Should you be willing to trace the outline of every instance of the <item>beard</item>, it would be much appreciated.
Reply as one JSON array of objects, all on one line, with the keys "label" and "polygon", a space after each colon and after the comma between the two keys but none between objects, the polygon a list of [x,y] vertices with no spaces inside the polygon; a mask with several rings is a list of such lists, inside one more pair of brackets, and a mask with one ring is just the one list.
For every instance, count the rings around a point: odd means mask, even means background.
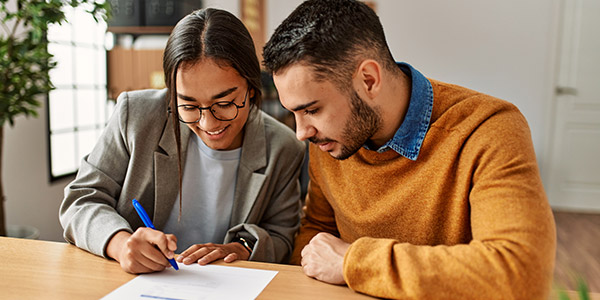
[{"label": "beard", "polygon": [[[357,152],[382,126],[382,118],[380,113],[365,103],[360,97],[356,91],[353,92],[350,98],[351,109],[351,113],[344,126],[342,133],[341,151],[339,155],[331,157],[340,160],[345,160]],[[315,143],[334,142],[334,140],[326,138],[322,139],[310,138],[309,141]]]}]

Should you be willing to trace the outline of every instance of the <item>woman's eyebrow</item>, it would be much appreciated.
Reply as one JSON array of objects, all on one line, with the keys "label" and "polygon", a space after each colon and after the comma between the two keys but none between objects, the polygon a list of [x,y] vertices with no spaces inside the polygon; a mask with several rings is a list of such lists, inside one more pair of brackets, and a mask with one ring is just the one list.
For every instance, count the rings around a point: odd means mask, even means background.
[{"label": "woman's eyebrow", "polygon": [[238,89],[238,87],[233,87],[231,88],[226,90],[215,95],[211,97],[211,100],[214,100],[222,98],[232,93]]},{"label": "woman's eyebrow", "polygon": [[[225,97],[229,95],[238,89],[238,87],[233,87],[221,92],[220,92],[216,94],[211,97],[211,100],[214,100],[219,99]],[[198,102],[198,100],[193,97],[177,93],[177,96],[183,100],[188,101]]]}]

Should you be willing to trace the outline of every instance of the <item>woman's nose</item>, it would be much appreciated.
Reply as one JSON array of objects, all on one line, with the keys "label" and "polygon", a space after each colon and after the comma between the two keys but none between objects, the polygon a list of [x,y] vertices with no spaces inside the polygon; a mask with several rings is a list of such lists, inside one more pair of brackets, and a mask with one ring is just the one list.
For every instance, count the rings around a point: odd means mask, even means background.
[{"label": "woman's nose", "polygon": [[207,110],[203,110],[202,112],[201,110],[201,117],[198,123],[199,127],[204,130],[209,131],[212,129],[216,129],[216,127],[218,127],[220,121],[213,116],[212,113]]}]

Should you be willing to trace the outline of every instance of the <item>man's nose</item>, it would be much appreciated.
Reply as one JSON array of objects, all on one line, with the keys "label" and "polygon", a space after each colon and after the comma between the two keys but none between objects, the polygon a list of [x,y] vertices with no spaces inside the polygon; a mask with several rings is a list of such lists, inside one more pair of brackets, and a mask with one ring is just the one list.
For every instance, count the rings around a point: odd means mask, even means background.
[{"label": "man's nose", "polygon": [[301,118],[296,118],[296,136],[298,140],[303,141],[312,137],[316,134],[316,129],[310,124],[301,120],[299,119]]}]

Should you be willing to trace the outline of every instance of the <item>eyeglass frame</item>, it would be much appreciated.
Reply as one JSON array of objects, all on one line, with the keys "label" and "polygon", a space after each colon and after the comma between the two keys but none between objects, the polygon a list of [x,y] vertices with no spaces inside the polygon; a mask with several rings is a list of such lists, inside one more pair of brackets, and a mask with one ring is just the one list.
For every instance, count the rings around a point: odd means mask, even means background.
[{"label": "eyeglass frame", "polygon": [[[248,93],[250,88],[248,87],[245,93],[244,100],[241,105],[238,105],[234,102],[236,99],[229,101],[219,101],[214,103],[207,107],[202,107],[198,105],[184,104],[177,105],[177,111],[181,107],[193,107],[199,110],[200,114],[199,113],[199,117],[196,121],[190,122],[183,121],[178,111],[177,113],[179,121],[185,124],[192,124],[200,122],[203,116],[203,110],[208,110],[214,118],[220,121],[232,121],[236,119],[239,114],[239,110],[245,107],[246,102]],[[236,108],[236,114],[233,118],[229,119],[222,119],[216,116],[214,112],[210,109],[215,105],[219,104],[233,104]]]}]

